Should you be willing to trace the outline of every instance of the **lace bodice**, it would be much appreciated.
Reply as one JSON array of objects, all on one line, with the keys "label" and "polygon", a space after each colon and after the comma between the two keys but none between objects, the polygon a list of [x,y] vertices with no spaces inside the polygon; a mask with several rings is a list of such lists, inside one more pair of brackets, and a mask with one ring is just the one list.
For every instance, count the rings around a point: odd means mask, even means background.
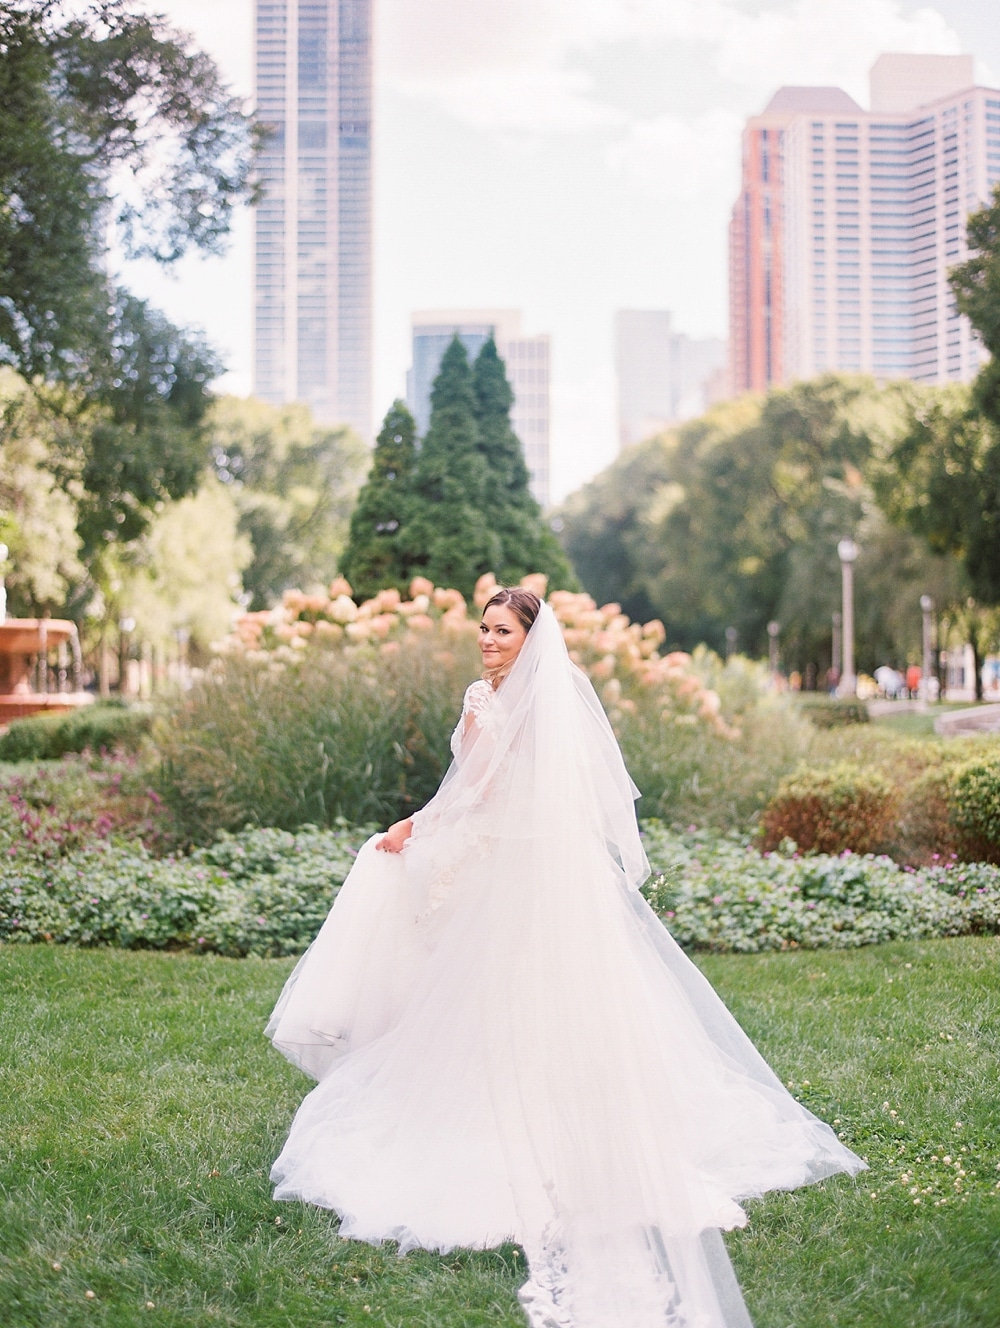
[{"label": "lace bodice", "polygon": [[466,727],[467,717],[472,714],[477,725],[481,731],[488,731],[493,714],[496,694],[491,684],[483,679],[479,679],[470,684],[465,693],[461,715],[451,738],[451,750],[456,760],[461,759],[461,750]]}]

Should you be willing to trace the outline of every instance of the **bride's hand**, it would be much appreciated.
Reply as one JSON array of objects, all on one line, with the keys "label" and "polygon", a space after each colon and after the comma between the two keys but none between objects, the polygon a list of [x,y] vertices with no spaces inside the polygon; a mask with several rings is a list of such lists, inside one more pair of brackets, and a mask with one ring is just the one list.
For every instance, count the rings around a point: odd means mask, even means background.
[{"label": "bride's hand", "polygon": [[408,819],[391,825],[384,837],[376,843],[376,850],[394,853],[401,852],[412,833],[412,819]]}]

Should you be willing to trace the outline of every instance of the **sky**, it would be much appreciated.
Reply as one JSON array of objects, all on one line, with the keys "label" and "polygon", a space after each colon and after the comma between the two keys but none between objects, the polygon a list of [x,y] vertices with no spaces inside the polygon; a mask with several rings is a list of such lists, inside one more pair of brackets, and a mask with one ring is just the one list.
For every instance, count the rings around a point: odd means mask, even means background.
[{"label": "sky", "polygon": [[[979,82],[1000,87],[1000,30],[992,0],[562,0],[376,0],[374,145],[375,419],[404,391],[411,313],[419,308],[521,308],[525,333],[552,335],[552,495],[558,501],[610,462],[617,451],[612,315],[619,307],[672,310],[675,329],[695,337],[727,335],[727,222],[738,189],[741,128],[782,84],[835,84],[868,105],[867,72],[881,51],[974,54]],[[243,213],[224,257],[183,259],[170,276],[145,263],[128,266],[126,283],[181,323],[205,330],[230,370],[217,386],[244,396],[251,391],[251,217]],[[235,92],[252,95],[252,0],[149,0],[215,58]]]}]

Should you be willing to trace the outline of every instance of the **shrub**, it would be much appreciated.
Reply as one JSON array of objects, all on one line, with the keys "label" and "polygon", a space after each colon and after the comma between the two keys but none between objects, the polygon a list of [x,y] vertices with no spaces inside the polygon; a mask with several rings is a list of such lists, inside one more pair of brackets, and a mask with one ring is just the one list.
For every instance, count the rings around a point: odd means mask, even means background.
[{"label": "shrub", "polygon": [[786,839],[793,841],[801,851],[827,853],[849,850],[858,853],[878,852],[891,844],[896,834],[899,802],[898,790],[877,771],[863,770],[845,762],[824,769],[800,768],[795,774],[783,780],[764,813],[761,828],[763,849],[767,851],[778,847]]},{"label": "shrub", "polygon": [[71,753],[111,751],[136,752],[152,728],[152,714],[148,710],[112,704],[97,703],[63,715],[38,715],[12,722],[7,732],[0,737],[0,761],[10,762],[57,759]]},{"label": "shrub", "polygon": [[868,708],[864,701],[857,699],[802,695],[798,702],[804,715],[818,728],[832,728],[855,724],[868,723],[870,719]]},{"label": "shrub", "polygon": [[759,853],[748,841],[702,832],[678,836],[653,821],[644,826],[645,844],[655,875],[642,891],[679,943],[689,948],[748,953],[799,948],[848,948],[897,939],[917,939],[1000,931],[1000,869],[987,864],[952,863],[923,869],[903,868],[887,857],[851,854],[807,856]]},{"label": "shrub", "polygon": [[950,795],[950,819],[958,834],[962,855],[993,862],[1000,860],[1000,760],[970,762],[957,770],[951,780]]},{"label": "shrub", "polygon": [[[306,827],[295,833],[271,829],[246,830],[189,853],[157,859],[136,842],[93,841],[55,858],[20,852],[0,877],[0,943],[44,942],[217,952],[224,955],[273,957],[301,953],[314,938],[370,829],[339,824],[328,830]],[[746,952],[803,947],[854,947],[887,940],[1000,932],[1000,867],[955,863],[917,870],[904,868],[885,857],[760,855],[747,841],[706,832],[676,834],[657,822],[646,822],[643,836],[656,875],[643,890],[679,943],[693,949]]]},{"label": "shrub", "polygon": [[0,852],[7,867],[28,859],[51,861],[92,843],[125,834],[151,845],[164,842],[165,834],[160,799],[149,789],[145,770],[135,757],[119,756],[86,759],[71,755],[57,762],[49,762],[6,775],[0,788]]},{"label": "shrub", "polygon": [[219,830],[236,831],[250,824],[291,829],[304,824],[329,826],[339,818],[386,824],[411,812],[432,796],[450,759],[449,738],[460,711],[464,688],[479,670],[478,652],[468,636],[457,637],[450,646],[434,637],[415,635],[391,651],[311,652],[295,665],[229,654],[199,682],[156,732],[163,761],[158,784],[183,840],[208,843]]},{"label": "shrub", "polygon": [[248,831],[187,855],[157,860],[138,843],[95,842],[51,862],[23,856],[0,877],[0,939],[10,942],[46,941],[131,948],[184,948],[239,957],[251,955],[270,957],[301,953],[315,937],[370,828],[340,826],[322,832],[308,826],[295,836],[278,830]]}]

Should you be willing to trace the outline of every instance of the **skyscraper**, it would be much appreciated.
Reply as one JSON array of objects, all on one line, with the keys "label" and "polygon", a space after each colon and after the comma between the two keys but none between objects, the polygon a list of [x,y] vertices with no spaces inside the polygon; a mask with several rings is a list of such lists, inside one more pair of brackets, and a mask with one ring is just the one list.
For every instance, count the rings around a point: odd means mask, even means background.
[{"label": "skyscraper", "polygon": [[[838,89],[781,89],[762,116],[749,121],[744,137],[744,182],[731,225],[731,318],[734,388],[756,390],[826,372],[864,372],[880,378],[906,377],[928,383],[971,380],[984,355],[967,321],[958,315],[947,282],[948,270],[966,257],[965,219],[984,203],[1000,177],[1000,92],[974,86],[972,57],[881,55],[871,71],[871,110],[864,110]],[[768,163],[763,165],[765,134]]]},{"label": "skyscraper", "polygon": [[531,478],[531,492],[542,507],[548,507],[550,475],[549,431],[550,341],[548,335],[522,336],[520,312],[512,310],[446,310],[415,313],[412,319],[412,367],[407,376],[407,402],[417,422],[418,433],[422,436],[429,426],[431,389],[445,351],[457,333],[472,361],[492,334],[505,367],[515,397],[510,423],[521,442]]},{"label": "skyscraper", "polygon": [[255,87],[258,116],[267,134],[259,166],[264,195],[256,213],[254,393],[273,404],[304,401],[321,423],[350,423],[364,439],[371,435],[371,0],[255,0]]},{"label": "skyscraper", "polygon": [[698,415],[725,394],[726,342],[716,338],[698,340],[674,331],[670,312],[662,310],[621,310],[615,315],[615,351],[618,392],[619,445],[622,450],[669,426]]}]

